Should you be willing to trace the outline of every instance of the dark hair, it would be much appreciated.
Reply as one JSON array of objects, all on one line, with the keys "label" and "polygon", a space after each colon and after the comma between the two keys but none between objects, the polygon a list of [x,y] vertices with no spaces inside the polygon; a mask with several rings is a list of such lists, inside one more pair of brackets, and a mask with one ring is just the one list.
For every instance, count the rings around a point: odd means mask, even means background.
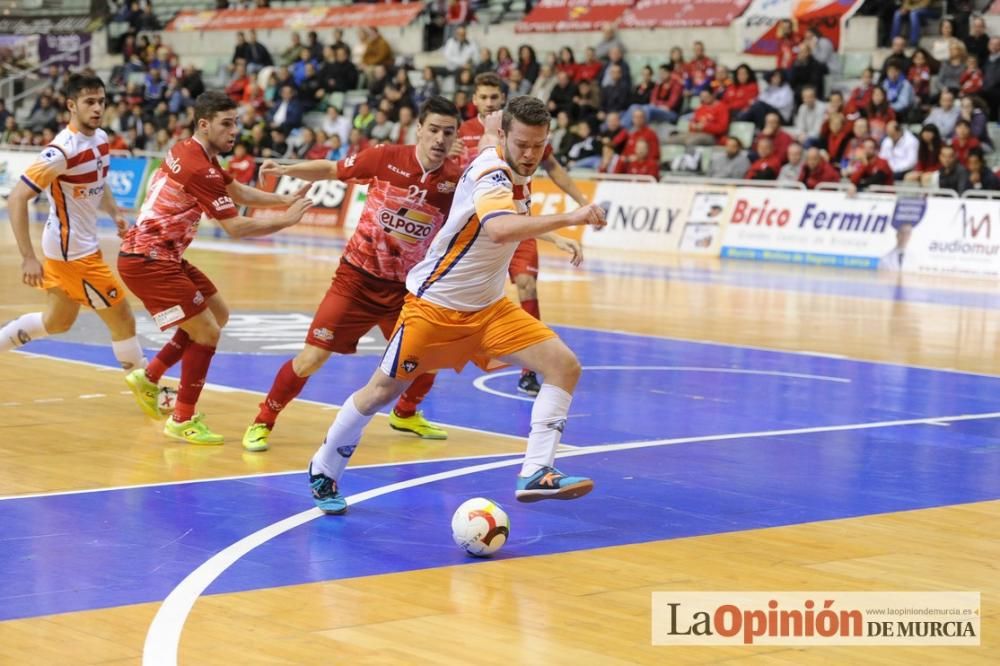
[{"label": "dark hair", "polygon": [[551,117],[544,102],[537,98],[525,95],[510,100],[504,113],[502,126],[505,132],[509,131],[513,120],[525,125],[538,127],[543,126],[548,128],[551,122]]},{"label": "dark hair", "polygon": [[955,127],[956,129],[959,125],[963,125],[971,130],[971,123],[967,120],[963,118],[961,118],[956,122]]},{"label": "dark hair", "polygon": [[983,161],[985,160],[984,153],[981,147],[977,146],[969,150],[967,154],[967,160],[974,156]]},{"label": "dark hair", "polygon": [[78,73],[70,74],[64,93],[67,100],[71,99],[75,100],[83,91],[90,90],[105,90],[105,85],[101,78],[95,75],[86,75]]},{"label": "dark hair", "polygon": [[503,84],[499,75],[494,72],[483,72],[475,76],[474,83],[474,91],[480,87],[495,87],[503,90]]},{"label": "dark hair", "polygon": [[743,143],[738,137],[731,135],[725,136],[725,141],[727,142],[731,140],[736,142],[738,146],[741,150],[744,148]]},{"label": "dark hair", "polygon": [[461,123],[461,115],[459,110],[453,102],[442,96],[438,95],[430,98],[424,103],[420,109],[418,120],[419,124],[423,124],[429,115],[434,114],[455,118],[457,123]]},{"label": "dark hair", "polygon": [[[932,123],[927,123],[921,128],[919,136],[918,155],[918,162],[924,164],[929,164],[932,160],[937,158],[943,142],[937,125]],[[932,137],[930,147],[923,137],[924,132],[932,132]]]},{"label": "dark hair", "polygon": [[200,119],[205,119],[211,121],[217,113],[232,110],[237,108],[237,104],[227,95],[220,91],[205,91],[196,98],[194,108],[194,121],[196,125]]}]

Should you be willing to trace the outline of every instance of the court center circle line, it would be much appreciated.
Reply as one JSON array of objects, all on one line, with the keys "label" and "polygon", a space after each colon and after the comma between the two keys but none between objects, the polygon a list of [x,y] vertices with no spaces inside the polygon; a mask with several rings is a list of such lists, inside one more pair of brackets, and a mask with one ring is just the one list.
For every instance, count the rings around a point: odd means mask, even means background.
[{"label": "court center circle line", "polygon": [[[662,371],[737,374],[771,376],[783,377],[840,383],[851,383],[851,380],[846,378],[778,371],[743,369],[737,368],[701,367],[695,366],[644,366],[606,365],[604,366],[583,366],[582,371]],[[502,377],[512,376],[521,374],[521,370],[511,370],[479,375],[472,384],[480,391],[500,397],[529,402],[533,402],[535,398],[505,392],[490,388],[487,384],[490,380]]]},{"label": "court center circle line", "polygon": [[[296,514],[259,530],[218,552],[188,575],[163,601],[148,630],[143,650],[143,666],[176,666],[181,634],[188,616],[196,601],[212,582],[244,555],[273,538],[323,515],[319,509],[314,508]],[[1000,418],[1000,412],[990,412],[875,422],[685,437],[592,446],[559,454],[559,459],[579,456],[697,442],[720,441],[874,429],[915,425],[934,425],[946,422],[957,422]],[[478,472],[518,465],[523,458],[519,457],[440,472],[365,491],[346,498],[350,505],[397,491]]]}]

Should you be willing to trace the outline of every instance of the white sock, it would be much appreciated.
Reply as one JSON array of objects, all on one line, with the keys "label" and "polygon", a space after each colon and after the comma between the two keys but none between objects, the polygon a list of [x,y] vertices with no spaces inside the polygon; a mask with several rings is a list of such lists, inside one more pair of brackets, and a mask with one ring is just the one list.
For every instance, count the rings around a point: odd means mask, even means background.
[{"label": "white sock", "polygon": [[113,352],[123,369],[127,372],[137,368],[144,368],[147,363],[145,356],[137,337],[134,336],[128,339],[117,341],[112,341]]},{"label": "white sock", "polygon": [[5,324],[0,330],[0,352],[7,351],[24,345],[33,340],[49,336],[44,325],[43,313],[37,312],[24,315]]},{"label": "white sock", "polygon": [[313,472],[319,472],[333,479],[338,483],[361,437],[362,431],[374,416],[361,414],[356,408],[353,393],[344,404],[329,429],[324,443],[312,458]]},{"label": "white sock", "polygon": [[564,390],[551,384],[543,384],[534,401],[531,417],[531,430],[528,438],[527,449],[521,471],[521,477],[529,477],[543,467],[553,466],[557,447],[561,439],[572,399],[572,395]]}]

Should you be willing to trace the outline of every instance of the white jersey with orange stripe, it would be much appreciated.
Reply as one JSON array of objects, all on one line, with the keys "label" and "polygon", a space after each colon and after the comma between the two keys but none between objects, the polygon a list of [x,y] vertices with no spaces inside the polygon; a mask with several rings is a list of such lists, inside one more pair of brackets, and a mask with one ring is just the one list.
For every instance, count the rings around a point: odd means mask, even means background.
[{"label": "white jersey with orange stripe", "polygon": [[435,238],[424,259],[411,270],[407,277],[407,288],[412,294],[442,307],[464,312],[479,311],[500,300],[504,295],[508,266],[517,247],[518,242],[496,243],[490,239],[484,228],[491,218],[508,214],[527,214],[530,209],[530,179],[514,173],[497,148],[484,149],[465,171],[458,185],[448,218]]},{"label": "white jersey with orange stripe", "polygon": [[101,128],[88,136],[68,126],[59,133],[20,178],[36,192],[45,191],[51,204],[42,239],[42,251],[47,258],[66,261],[82,258],[98,251],[97,214],[103,196],[110,159],[108,138]]}]

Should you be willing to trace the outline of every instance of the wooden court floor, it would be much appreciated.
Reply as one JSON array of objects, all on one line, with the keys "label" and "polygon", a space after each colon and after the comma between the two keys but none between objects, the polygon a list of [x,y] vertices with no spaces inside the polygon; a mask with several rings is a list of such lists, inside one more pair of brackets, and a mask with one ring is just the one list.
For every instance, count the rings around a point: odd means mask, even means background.
[{"label": "wooden court floor", "polygon": [[[538,664],[770,663],[987,664],[1000,662],[1000,501],[995,500],[501,560],[473,566],[448,566],[199,597],[186,621],[180,641],[179,663]],[[665,261],[652,256],[591,253],[583,271],[557,267],[547,256],[540,288],[543,319],[557,325],[994,375],[999,375],[1000,308],[989,306],[998,286],[993,282],[946,282],[916,277],[689,260]],[[227,446],[204,449],[170,444],[133,406],[118,371],[54,357],[12,353],[0,356],[0,497],[87,490],[297,471],[304,467],[335,413],[325,404],[300,400],[287,409],[267,455],[244,454],[237,443],[262,394],[223,386],[207,388],[201,408],[227,437]],[[979,648],[667,648],[650,646],[650,594],[655,590],[972,590],[982,592],[983,642]],[[157,602],[0,621],[0,664],[134,664],[142,662],[145,639]],[[189,250],[188,257],[214,279],[232,309],[311,313],[336,266],[336,248],[275,246],[282,251],[248,254],[208,242]],[[446,444],[425,442],[391,431],[377,416],[353,464],[376,464],[520,452],[523,439],[454,427]],[[0,231],[0,322],[38,308],[42,295],[19,284],[19,259],[6,223]],[[927,294],[959,291],[962,297],[939,303]],[[109,239],[103,252],[113,262],[116,244]],[[638,264],[650,271],[620,270]]]}]

